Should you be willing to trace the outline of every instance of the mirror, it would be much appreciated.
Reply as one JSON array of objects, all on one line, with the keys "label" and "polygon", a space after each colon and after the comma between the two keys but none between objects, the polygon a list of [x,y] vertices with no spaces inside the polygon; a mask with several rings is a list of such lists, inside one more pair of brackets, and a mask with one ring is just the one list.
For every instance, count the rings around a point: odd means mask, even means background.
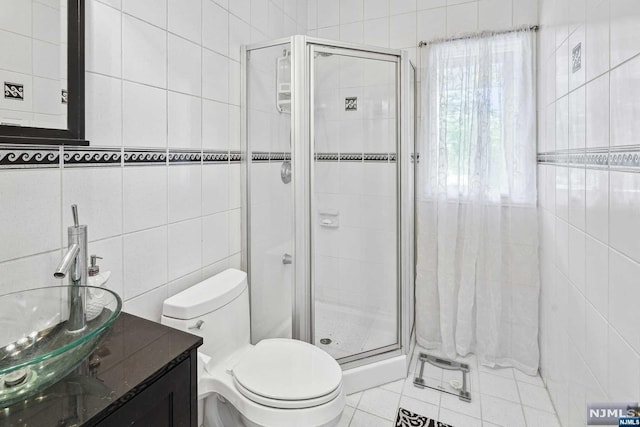
[{"label": "mirror", "polygon": [[3,95],[0,99],[0,143],[76,145],[89,145],[84,139],[84,27],[83,0],[1,0],[2,10],[0,14],[0,82],[3,86]]}]

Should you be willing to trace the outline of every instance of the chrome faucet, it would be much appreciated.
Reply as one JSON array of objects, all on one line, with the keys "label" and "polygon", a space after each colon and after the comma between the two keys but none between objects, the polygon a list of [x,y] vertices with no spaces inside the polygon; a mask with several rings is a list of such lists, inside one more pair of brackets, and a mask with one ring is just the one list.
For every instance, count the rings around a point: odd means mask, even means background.
[{"label": "chrome faucet", "polygon": [[75,225],[68,227],[68,250],[54,274],[55,278],[63,278],[68,276],[69,309],[68,332],[78,332],[84,329],[85,325],[85,311],[84,306],[85,300],[84,289],[79,286],[86,286],[88,273],[87,266],[87,256],[88,252],[87,245],[87,225],[79,225],[78,216],[77,205],[71,205],[74,224]]}]

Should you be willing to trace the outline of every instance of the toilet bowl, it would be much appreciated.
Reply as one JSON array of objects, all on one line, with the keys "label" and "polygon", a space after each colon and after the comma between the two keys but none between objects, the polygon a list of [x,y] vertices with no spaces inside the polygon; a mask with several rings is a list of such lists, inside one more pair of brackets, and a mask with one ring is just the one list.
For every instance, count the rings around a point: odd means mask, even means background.
[{"label": "toilet bowl", "polygon": [[328,427],[337,425],[345,405],[345,395],[342,383],[342,370],[336,361],[324,351],[308,343],[290,339],[265,339],[254,345],[250,344],[248,287],[246,273],[233,269],[229,269],[165,300],[163,307],[162,323],[203,337],[204,342],[198,353],[198,424],[207,427],[265,427],[269,426],[286,427]]}]

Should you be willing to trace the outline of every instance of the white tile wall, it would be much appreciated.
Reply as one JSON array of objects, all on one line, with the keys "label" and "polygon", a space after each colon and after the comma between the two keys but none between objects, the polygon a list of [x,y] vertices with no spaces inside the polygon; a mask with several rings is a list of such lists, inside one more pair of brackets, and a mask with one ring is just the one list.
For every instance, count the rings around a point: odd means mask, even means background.
[{"label": "white tile wall", "polygon": [[339,0],[309,0],[307,26],[309,35],[345,41],[363,41],[368,44],[409,50],[411,58],[415,61],[417,53],[416,47],[419,41],[425,41],[483,30],[502,30],[524,25],[532,25],[538,23],[537,10],[538,0]]},{"label": "white tile wall", "polygon": [[[90,252],[103,256],[101,269],[113,271],[108,287],[118,291],[125,301],[124,310],[159,321],[162,301],[167,297],[229,266],[240,268],[240,222],[241,188],[239,164],[195,164],[182,165],[93,167],[16,170],[0,170],[0,222],[0,291],[58,283],[52,274],[67,244],[66,227],[71,224],[70,203],[78,203],[81,222],[89,225]],[[153,0],[86,0],[86,135],[93,147],[166,148],[181,150],[240,150],[239,45],[253,40],[275,38],[306,32],[307,4],[306,0],[273,1]],[[0,4],[13,8],[30,7],[31,1],[2,0]],[[0,27],[7,28],[4,17],[23,15],[1,13]]]},{"label": "white tile wall", "polygon": [[[586,403],[640,399],[640,339],[637,330],[639,319],[632,302],[639,297],[638,278],[640,274],[640,226],[637,221],[640,210],[640,174],[631,172],[540,164],[540,184],[542,271],[541,308],[541,372],[563,425],[584,425]],[[563,149],[612,149],[637,144],[638,126],[636,113],[640,107],[637,82],[640,75],[640,4],[633,1],[611,0],[577,1],[565,0],[540,0],[539,87],[539,153]],[[581,69],[573,72],[570,52],[581,43]]]}]

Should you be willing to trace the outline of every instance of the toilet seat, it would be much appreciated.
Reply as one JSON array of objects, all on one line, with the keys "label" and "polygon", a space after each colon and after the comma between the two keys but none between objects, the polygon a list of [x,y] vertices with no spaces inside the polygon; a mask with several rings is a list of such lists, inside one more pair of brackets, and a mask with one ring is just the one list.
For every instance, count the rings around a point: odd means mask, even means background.
[{"label": "toilet seat", "polygon": [[288,339],[267,339],[260,342],[250,350],[246,352],[232,370],[234,384],[239,392],[249,399],[259,404],[279,409],[302,409],[324,404],[339,396],[342,388],[342,370],[338,364],[329,354],[310,344],[300,341]]}]

